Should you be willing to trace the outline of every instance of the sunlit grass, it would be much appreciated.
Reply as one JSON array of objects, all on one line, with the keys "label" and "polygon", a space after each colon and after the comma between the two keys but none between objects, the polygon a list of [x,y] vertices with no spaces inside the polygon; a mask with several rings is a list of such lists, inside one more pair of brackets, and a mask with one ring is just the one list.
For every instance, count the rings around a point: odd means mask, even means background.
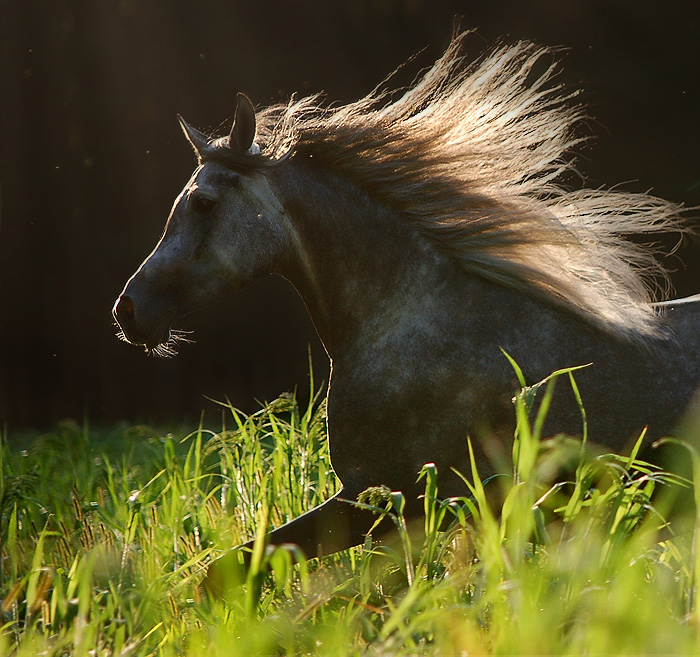
[{"label": "sunlit grass", "polygon": [[226,602],[211,599],[201,586],[210,558],[317,505],[338,490],[326,452],[324,403],[316,395],[304,409],[289,395],[248,416],[224,404],[225,426],[215,433],[200,428],[182,438],[140,427],[104,434],[66,423],[22,452],[3,445],[0,468],[0,655],[185,655],[200,656],[292,654],[340,655],[567,654],[692,654],[698,650],[696,592],[698,572],[693,530],[675,533],[657,499],[659,491],[683,486],[681,480],[638,460],[637,449],[625,456],[595,454],[579,441],[561,437],[543,441],[542,426],[554,380],[575,386],[574,371],[564,370],[536,389],[526,388],[515,400],[518,420],[511,475],[483,482],[476,471],[464,474],[464,497],[441,500],[435,467],[427,464],[420,475],[425,487],[424,537],[410,533],[401,515],[403,500],[400,493],[378,489],[363,496],[362,503],[374,506],[382,523],[395,522],[402,540],[390,548],[365,545],[322,560],[306,562],[291,548],[269,553],[260,548],[247,579]]}]

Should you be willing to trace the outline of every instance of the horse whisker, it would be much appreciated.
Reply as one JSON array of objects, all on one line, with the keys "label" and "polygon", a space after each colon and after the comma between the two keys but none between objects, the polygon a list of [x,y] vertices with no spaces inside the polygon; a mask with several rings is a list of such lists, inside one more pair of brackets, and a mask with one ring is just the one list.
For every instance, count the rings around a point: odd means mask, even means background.
[{"label": "horse whisker", "polygon": [[120,325],[116,322],[115,323],[114,321],[113,326],[117,329],[115,333],[116,337],[120,340],[128,343],[129,341]]}]

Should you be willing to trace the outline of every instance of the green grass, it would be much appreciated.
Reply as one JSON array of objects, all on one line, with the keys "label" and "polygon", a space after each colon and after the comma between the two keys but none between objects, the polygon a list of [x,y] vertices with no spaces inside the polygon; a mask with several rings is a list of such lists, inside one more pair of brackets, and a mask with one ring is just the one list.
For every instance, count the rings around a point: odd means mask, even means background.
[{"label": "green grass", "polygon": [[[698,567],[695,517],[676,528],[665,521],[659,490],[674,491],[682,481],[638,460],[636,456],[592,455],[583,443],[562,437],[546,441],[539,435],[553,383],[539,386],[540,411],[529,423],[527,410],[534,396],[532,387],[517,397],[518,422],[511,475],[482,483],[477,473],[466,473],[463,499],[440,500],[434,466],[425,466],[425,539],[412,539],[401,516],[402,495],[376,491],[364,497],[400,528],[403,541],[393,549],[365,545],[319,561],[304,562],[292,549],[257,554],[262,562],[226,602],[210,599],[201,586],[209,560],[221,551],[296,516],[335,493],[338,485],[330,468],[325,438],[324,405],[317,397],[304,409],[289,395],[248,416],[225,406],[225,426],[217,433],[199,429],[186,436],[163,435],[144,426],[98,433],[66,422],[22,452],[2,446],[0,472],[0,655],[182,655],[193,656],[295,654],[325,655],[582,654],[696,654],[700,624],[696,602]],[[454,521],[449,531],[439,531],[447,519]]]}]

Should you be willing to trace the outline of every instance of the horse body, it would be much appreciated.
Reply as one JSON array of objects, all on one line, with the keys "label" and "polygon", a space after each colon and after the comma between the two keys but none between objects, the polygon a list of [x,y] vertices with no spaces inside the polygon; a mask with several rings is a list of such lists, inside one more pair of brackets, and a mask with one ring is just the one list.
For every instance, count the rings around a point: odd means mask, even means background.
[{"label": "horse body", "polygon": [[[398,217],[332,177],[288,163],[284,174],[295,182],[280,185],[271,171],[271,186],[290,213],[304,265],[289,259],[280,271],[300,292],[332,361],[329,412],[331,444],[338,471],[349,466],[341,479],[357,493],[388,474],[385,464],[400,458],[413,458],[412,466],[405,469],[412,481],[395,481],[397,488],[413,484],[414,475],[426,461],[440,462],[440,452],[445,454],[444,472],[458,465],[467,467],[465,436],[496,435],[504,441],[513,436],[513,409],[511,400],[519,382],[500,348],[514,357],[530,382],[538,382],[554,370],[570,365],[594,365],[576,374],[590,418],[592,436],[603,444],[620,449],[648,424],[653,437],[668,431],[680,408],[684,408],[700,377],[696,332],[700,323],[700,302],[682,302],[662,306],[658,321],[668,331],[639,345],[596,330],[571,314],[553,309],[504,287],[467,275]],[[580,435],[583,420],[574,399],[561,390],[550,417],[551,430]],[[367,461],[367,453],[381,454],[383,445],[390,451],[375,462],[382,471],[363,478],[351,471],[367,471],[367,463],[348,466],[355,461]],[[304,204],[310,188],[298,180],[306,176],[325,189],[312,191],[313,199],[327,197],[330,203]],[[397,454],[396,438],[401,435],[401,454]],[[628,382],[640,382],[630,391]]]},{"label": "horse body", "polygon": [[[345,502],[371,486],[384,485],[405,492],[409,516],[420,509],[417,473],[426,462],[437,464],[441,496],[464,495],[464,485],[452,470],[470,474],[467,437],[472,437],[481,476],[492,474],[509,450],[514,428],[513,396],[520,384],[501,348],[517,361],[528,381],[534,383],[563,367],[592,364],[576,373],[592,440],[620,451],[648,425],[650,438],[671,431],[700,381],[700,300],[662,303],[637,331],[620,330],[553,293],[551,303],[539,293],[527,294],[487,268],[475,272],[463,267],[439,241],[427,239],[422,222],[408,221],[402,209],[353,179],[353,174],[299,148],[290,158],[260,159],[260,147],[254,143],[255,112],[243,96],[228,140],[212,141],[184,124],[201,164],[175,204],[161,242],[128,283],[115,306],[115,315],[127,340],[153,349],[167,340],[171,321],[224,290],[235,289],[263,273],[276,273],[288,279],[301,295],[332,362],[328,401],[328,422],[331,460],[344,489],[335,498],[271,533],[271,543],[295,542],[311,557],[360,543],[374,517]],[[573,394],[561,385],[548,416],[547,432],[581,434],[582,418]],[[569,247],[570,232],[557,230],[542,252]],[[529,222],[530,206],[509,201],[509,210]],[[551,283],[528,264],[521,269],[545,289]],[[494,216],[495,203],[477,196],[483,215]],[[506,231],[493,248],[508,251],[512,238]]]}]

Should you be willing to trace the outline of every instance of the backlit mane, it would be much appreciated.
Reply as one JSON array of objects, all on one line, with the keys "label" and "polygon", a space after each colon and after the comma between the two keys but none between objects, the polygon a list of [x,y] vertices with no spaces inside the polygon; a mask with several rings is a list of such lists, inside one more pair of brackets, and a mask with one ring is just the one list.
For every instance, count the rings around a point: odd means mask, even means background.
[{"label": "backlit mane", "polygon": [[[423,234],[473,273],[561,307],[617,334],[632,338],[659,331],[650,301],[654,293],[668,284],[668,277],[650,250],[631,243],[626,236],[674,231],[687,232],[679,217],[681,207],[648,195],[597,189],[568,190],[561,182],[562,174],[573,168],[569,151],[581,140],[572,129],[584,116],[555,78],[557,67],[549,50],[525,43],[502,47],[470,65],[460,55],[466,34],[455,37],[444,55],[397,100],[390,102],[386,93],[376,90],[355,103],[324,109],[318,97],[305,98],[259,112],[257,141],[262,154],[247,156],[246,166],[276,165],[290,158],[310,158],[320,166],[335,170],[419,227]],[[211,143],[211,156],[227,157],[224,139]]]}]

